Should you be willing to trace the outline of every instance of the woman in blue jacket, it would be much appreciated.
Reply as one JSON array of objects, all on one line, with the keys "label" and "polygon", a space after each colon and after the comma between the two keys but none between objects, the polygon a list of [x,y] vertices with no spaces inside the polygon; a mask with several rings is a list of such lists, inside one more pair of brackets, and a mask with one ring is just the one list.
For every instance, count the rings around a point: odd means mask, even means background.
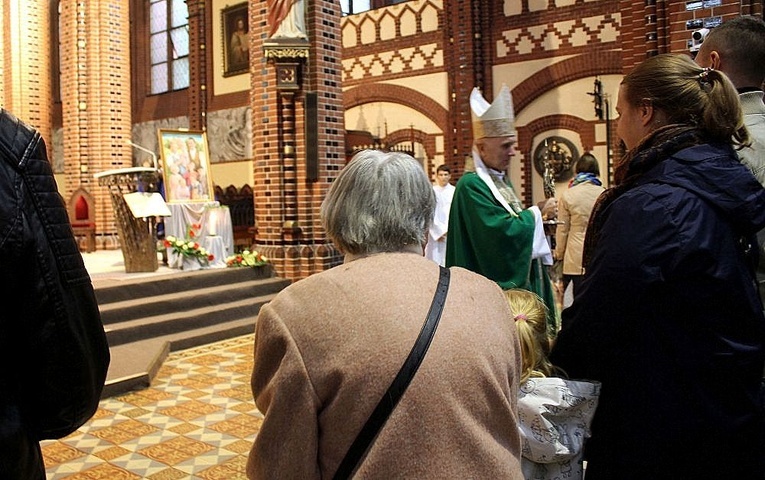
[{"label": "woman in blue jacket", "polygon": [[617,133],[629,150],[616,167],[615,187],[604,192],[596,203],[587,233],[584,250],[585,276],[573,305],[563,312],[563,324],[550,358],[571,377],[601,381],[602,391],[585,454],[588,479],[765,478],[765,422],[758,398],[765,359],[765,319],[753,276],[753,234],[765,225],[765,190],[737,159],[735,148],[749,141],[735,89],[722,72],[699,68],[688,56],[667,54],[647,59],[623,79],[616,108],[619,114]]}]

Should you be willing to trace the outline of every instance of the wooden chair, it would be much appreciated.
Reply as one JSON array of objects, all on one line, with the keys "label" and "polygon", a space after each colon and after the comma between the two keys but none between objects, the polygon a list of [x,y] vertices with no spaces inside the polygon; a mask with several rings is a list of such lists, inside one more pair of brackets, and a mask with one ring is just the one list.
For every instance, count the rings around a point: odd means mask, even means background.
[{"label": "wooden chair", "polygon": [[246,249],[251,249],[255,240],[254,235],[254,201],[252,188],[246,184],[238,192],[237,198],[230,206],[232,219],[234,242],[234,248],[238,251]]},{"label": "wooden chair", "polygon": [[231,214],[234,245],[235,251],[241,251],[246,249],[250,249],[255,241],[256,230],[254,221],[255,217],[254,210],[253,189],[246,184],[239,189],[233,185],[229,185],[225,190],[217,186],[215,187],[216,197],[222,205],[228,206]]},{"label": "wooden chair", "polygon": [[96,234],[95,211],[93,196],[87,191],[81,187],[74,191],[68,203],[69,217],[74,234],[77,239],[84,238],[84,250],[80,241],[80,250],[90,253],[96,251]]}]

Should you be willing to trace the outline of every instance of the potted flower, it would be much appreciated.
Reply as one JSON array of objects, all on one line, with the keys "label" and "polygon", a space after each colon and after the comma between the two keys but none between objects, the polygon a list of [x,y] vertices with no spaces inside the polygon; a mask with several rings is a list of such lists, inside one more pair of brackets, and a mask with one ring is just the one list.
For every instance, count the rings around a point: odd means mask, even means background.
[{"label": "potted flower", "polygon": [[226,262],[227,267],[257,267],[267,265],[268,259],[257,251],[243,250],[245,251],[227,257]]},{"label": "potted flower", "polygon": [[197,233],[201,228],[201,224],[190,224],[187,230],[187,234],[186,238],[182,239],[169,235],[165,237],[163,243],[166,248],[171,248],[182,262],[182,269],[191,270],[207,267],[210,261],[214,261],[214,255],[211,254],[195,240]]}]

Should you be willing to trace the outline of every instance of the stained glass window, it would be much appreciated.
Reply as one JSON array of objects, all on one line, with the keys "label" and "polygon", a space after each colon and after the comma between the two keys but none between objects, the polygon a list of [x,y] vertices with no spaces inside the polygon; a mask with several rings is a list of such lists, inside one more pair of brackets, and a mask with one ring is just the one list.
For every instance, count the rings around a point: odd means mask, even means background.
[{"label": "stained glass window", "polygon": [[189,49],[188,10],[185,0],[150,0],[149,19],[150,30],[151,94],[157,94],[189,87]]}]

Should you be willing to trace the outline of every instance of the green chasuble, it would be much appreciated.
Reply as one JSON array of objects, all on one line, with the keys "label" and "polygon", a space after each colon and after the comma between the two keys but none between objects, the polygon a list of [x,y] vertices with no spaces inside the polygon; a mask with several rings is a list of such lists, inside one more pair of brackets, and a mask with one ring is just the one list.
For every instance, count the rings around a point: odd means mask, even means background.
[{"label": "green chasuble", "polygon": [[520,288],[532,291],[540,296],[549,309],[550,315],[548,322],[553,334],[557,332],[555,300],[547,269],[539,259],[531,260],[535,223],[534,213],[523,209],[515,217],[505,209],[493,195],[486,183],[474,172],[466,172],[457,183],[451,206],[447,238],[446,267],[459,266],[480,274],[498,283],[502,289]]}]

